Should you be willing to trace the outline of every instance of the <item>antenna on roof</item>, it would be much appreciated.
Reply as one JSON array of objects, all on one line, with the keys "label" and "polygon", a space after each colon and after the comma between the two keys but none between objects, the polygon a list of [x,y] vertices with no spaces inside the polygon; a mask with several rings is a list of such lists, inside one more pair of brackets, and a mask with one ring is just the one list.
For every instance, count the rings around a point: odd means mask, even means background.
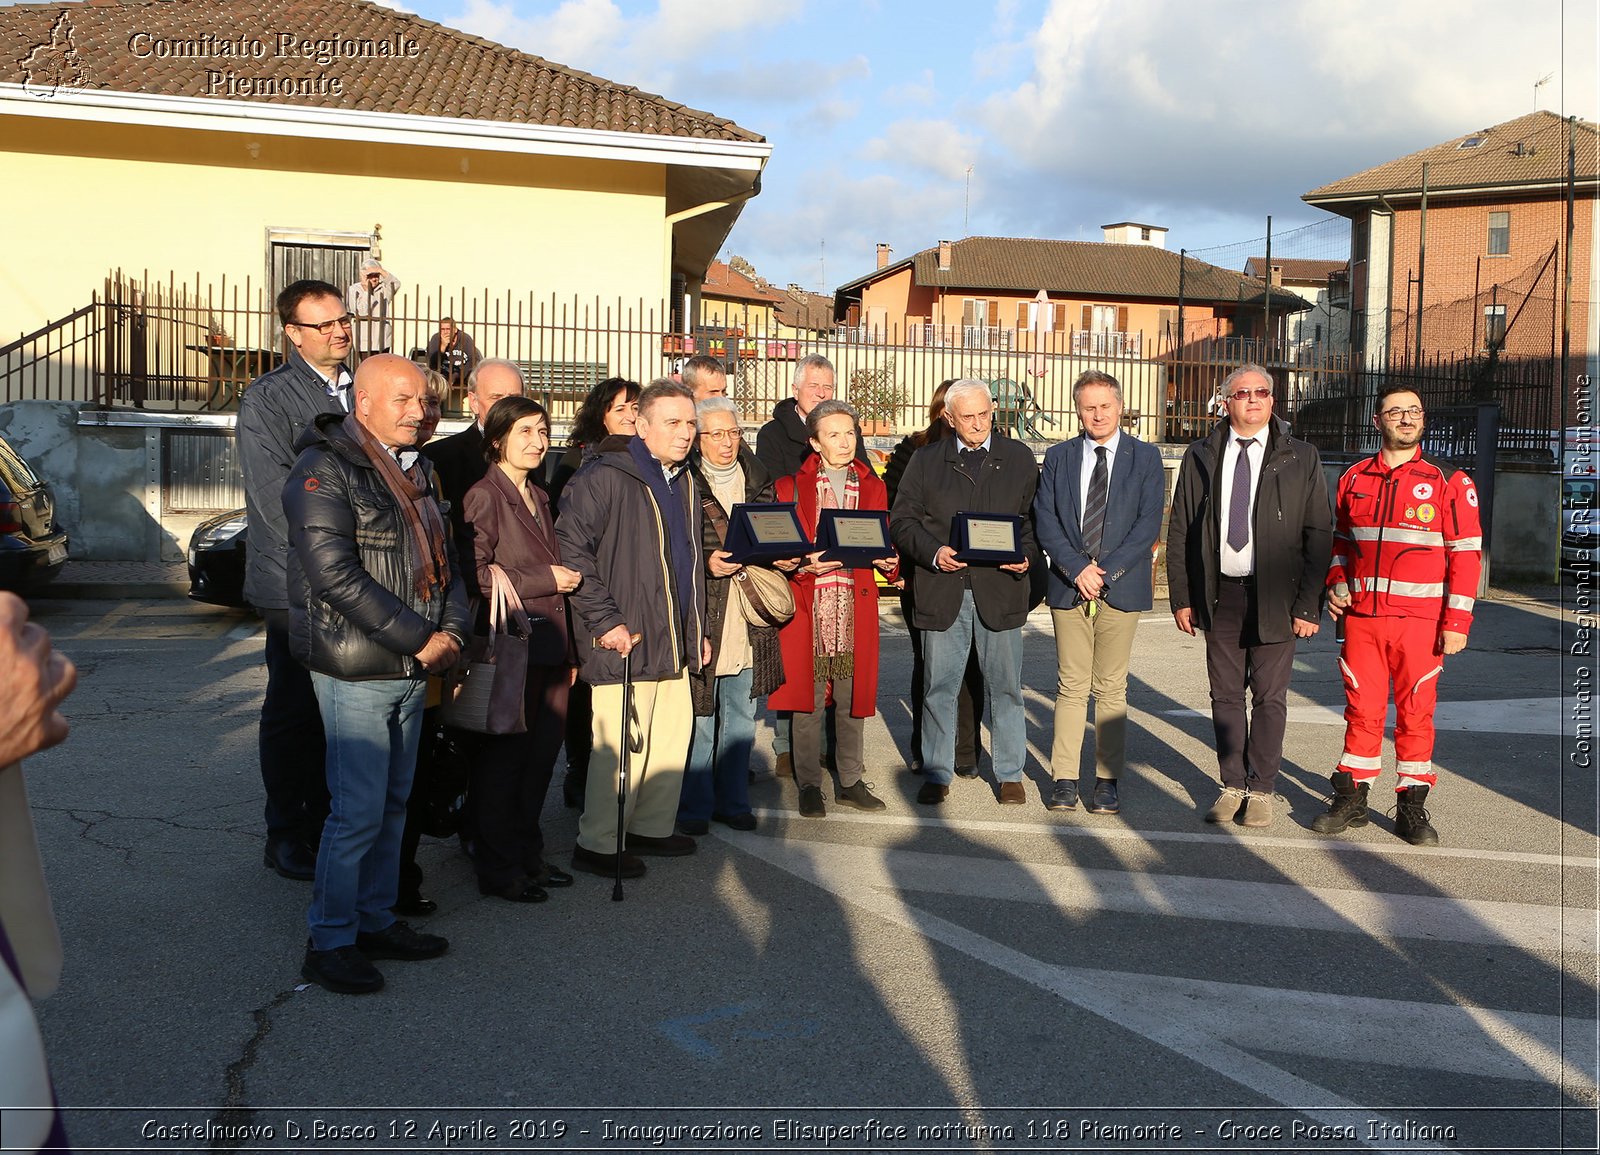
[{"label": "antenna on roof", "polygon": [[1534,106],[1533,111],[1537,112],[1539,109],[1539,89],[1553,79],[1555,73],[1547,73],[1535,82],[1533,90],[1534,96]]}]

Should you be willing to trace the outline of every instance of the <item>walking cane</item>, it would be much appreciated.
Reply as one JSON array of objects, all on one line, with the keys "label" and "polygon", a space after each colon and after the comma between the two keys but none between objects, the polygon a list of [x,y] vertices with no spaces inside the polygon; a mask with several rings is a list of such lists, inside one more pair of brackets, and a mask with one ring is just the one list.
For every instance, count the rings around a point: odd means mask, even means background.
[{"label": "walking cane", "polygon": [[631,658],[632,648],[640,643],[642,635],[635,633],[629,637],[630,649],[623,657],[622,729],[617,802],[616,845],[616,874],[612,896],[614,902],[624,901],[622,880],[625,839],[625,810],[630,774],[629,758],[632,740],[630,723],[632,716]]}]

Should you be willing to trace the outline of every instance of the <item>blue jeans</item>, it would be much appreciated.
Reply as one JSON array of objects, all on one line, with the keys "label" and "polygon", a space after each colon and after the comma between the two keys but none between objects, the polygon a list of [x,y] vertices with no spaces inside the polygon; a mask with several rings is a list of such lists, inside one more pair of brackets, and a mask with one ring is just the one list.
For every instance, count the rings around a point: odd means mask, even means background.
[{"label": "blue jeans", "polygon": [[755,732],[754,705],[751,695],[753,670],[748,668],[736,675],[714,677],[714,714],[696,718],[678,808],[677,821],[708,821],[713,813],[730,816],[749,814],[749,767]]},{"label": "blue jeans", "polygon": [[327,950],[354,944],[357,934],[381,931],[395,921],[390,909],[397,900],[400,846],[419,745],[426,684],[424,679],[347,681],[312,672],[327,743],[326,774],[330,795],[330,814],[323,830],[308,918],[313,950]]},{"label": "blue jeans", "polygon": [[996,781],[1022,781],[1027,749],[1026,723],[1021,690],[1023,646],[1021,627],[996,632],[987,628],[977,614],[971,590],[967,590],[954,623],[944,631],[923,630],[923,642],[926,679],[922,730],[925,777],[932,783],[949,784],[953,779],[958,694],[972,647],[976,645],[979,666],[985,680],[991,730],[991,753]]}]

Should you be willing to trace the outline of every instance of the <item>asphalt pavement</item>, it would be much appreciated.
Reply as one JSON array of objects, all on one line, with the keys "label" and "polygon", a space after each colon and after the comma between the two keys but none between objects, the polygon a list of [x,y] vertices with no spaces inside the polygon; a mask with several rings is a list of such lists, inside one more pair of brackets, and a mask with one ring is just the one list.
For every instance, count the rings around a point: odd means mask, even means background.
[{"label": "asphalt pavement", "polygon": [[[38,1009],[71,1136],[81,1150],[853,1150],[1594,1150],[1596,1138],[1596,836],[1592,616],[1562,618],[1551,599],[1483,602],[1468,651],[1446,663],[1431,811],[1443,845],[1419,850],[1396,839],[1390,814],[1334,839],[1310,833],[1343,738],[1337,653],[1327,627],[1298,654],[1278,816],[1264,832],[1200,822],[1217,789],[1201,641],[1180,635],[1161,606],[1141,620],[1132,666],[1130,760],[1120,816],[1046,811],[1055,658],[1046,613],[1035,614],[1026,637],[1029,805],[1000,808],[988,765],[935,812],[912,802],[920,780],[907,772],[909,648],[896,609],[886,602],[879,717],[867,724],[867,777],[889,809],[800,819],[793,785],[764,776],[753,789],[761,825],[748,835],[717,827],[686,860],[658,860],[613,903],[610,882],[586,876],[535,907],[481,897],[454,842],[423,841],[426,890],[441,906],[425,927],[452,940],[448,955],[426,963],[382,962],[389,985],[372,997],[336,996],[299,980],[308,888],[263,868],[256,722],[263,682],[259,625],[250,615],[173,600],[43,600],[33,610],[81,668],[69,742],[28,762],[27,778],[68,958],[62,989]],[[577,823],[553,789],[543,825],[556,862],[570,850]],[[755,764],[771,768],[771,727],[760,726]],[[1392,753],[1378,798],[1391,799]]]}]

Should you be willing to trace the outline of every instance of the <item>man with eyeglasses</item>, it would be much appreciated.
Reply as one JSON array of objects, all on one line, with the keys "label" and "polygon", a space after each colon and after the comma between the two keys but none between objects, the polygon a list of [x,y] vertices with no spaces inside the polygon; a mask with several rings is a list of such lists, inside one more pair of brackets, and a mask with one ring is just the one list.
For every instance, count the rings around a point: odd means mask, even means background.
[{"label": "man with eyeglasses", "polygon": [[1437,779],[1432,760],[1434,733],[1433,717],[1444,658],[1459,653],[1466,645],[1481,569],[1482,542],[1477,491],[1468,475],[1423,453],[1424,410],[1418,393],[1395,387],[1380,394],[1373,420],[1382,442],[1376,455],[1351,466],[1341,478],[1336,493],[1334,551],[1326,580],[1330,613],[1345,623],[1340,665],[1346,687],[1346,732],[1342,755],[1331,779],[1333,790],[1329,810],[1311,822],[1315,833],[1330,834],[1366,825],[1369,786],[1380,775],[1384,724],[1391,683],[1396,710],[1394,737],[1397,777],[1396,834],[1413,845],[1434,846],[1439,840],[1424,804]]},{"label": "man with eyeglasses", "polygon": [[314,877],[316,852],[329,806],[322,721],[309,673],[289,652],[287,575],[288,533],[282,502],[282,489],[297,457],[295,443],[320,414],[344,414],[350,410],[352,377],[345,363],[351,349],[351,320],[337,287],[322,280],[301,280],[288,285],[276,299],[277,314],[292,347],[286,361],[251,384],[241,396],[237,425],[237,440],[248,515],[245,597],[264,619],[267,681],[259,725],[259,762],[266,795],[266,865],[285,878],[308,882]]},{"label": "man with eyeglasses", "polygon": [[[1204,630],[1215,739],[1222,791],[1204,817],[1210,823],[1236,822],[1255,829],[1271,825],[1287,715],[1287,696],[1297,639],[1313,637],[1319,627],[1323,586],[1331,549],[1330,509],[1319,455],[1314,446],[1290,436],[1287,423],[1273,417],[1273,384],[1267,369],[1249,363],[1230,373],[1222,385],[1227,414],[1211,435],[1190,445],[1180,465],[1166,539],[1169,600],[1177,627],[1189,636]],[[1248,687],[1253,699],[1247,722],[1245,694]]]}]

